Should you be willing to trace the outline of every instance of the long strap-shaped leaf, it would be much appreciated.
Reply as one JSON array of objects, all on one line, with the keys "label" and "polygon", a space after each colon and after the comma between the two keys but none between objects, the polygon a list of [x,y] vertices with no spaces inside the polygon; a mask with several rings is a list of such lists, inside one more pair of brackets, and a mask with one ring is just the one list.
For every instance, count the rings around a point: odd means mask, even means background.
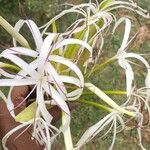
[{"label": "long strap-shaped leaf", "polygon": [[30,47],[27,41],[21,34],[17,32],[18,31],[14,29],[1,15],[0,17],[0,25],[13,37],[24,47],[30,48]]}]

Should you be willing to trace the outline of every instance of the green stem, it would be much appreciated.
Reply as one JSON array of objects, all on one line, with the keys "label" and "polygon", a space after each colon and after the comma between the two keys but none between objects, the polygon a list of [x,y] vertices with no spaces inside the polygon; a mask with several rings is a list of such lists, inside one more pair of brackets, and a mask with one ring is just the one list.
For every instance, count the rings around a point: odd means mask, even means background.
[{"label": "green stem", "polygon": [[127,92],[125,91],[121,91],[115,90],[117,91],[102,91],[106,94],[111,95],[127,95]]},{"label": "green stem", "polygon": [[106,103],[113,108],[113,109],[125,114],[126,114],[133,117],[136,115],[135,112],[131,111],[129,111],[121,107],[116,103],[102,91],[94,85],[90,83],[85,83],[85,87],[89,89],[90,91],[94,93]]},{"label": "green stem", "polygon": [[101,104],[94,102],[81,99],[76,101],[80,102],[78,103],[83,103],[89,105],[89,106],[93,106],[99,109],[103,109],[107,111],[112,112],[114,110],[110,108]]},{"label": "green stem", "polygon": [[88,73],[85,75],[85,78],[89,77],[88,78],[92,75],[90,74],[92,74],[97,71],[103,68],[114,61],[116,57],[115,56],[111,58],[104,62],[105,63],[100,64],[96,64],[96,66],[92,68],[92,70]]},{"label": "green stem", "polygon": [[[126,95],[128,93],[125,91],[117,90],[115,91],[107,90],[102,92],[106,93],[104,94],[113,95]],[[95,93],[91,92],[83,92],[82,96],[87,95],[93,95]]]},{"label": "green stem", "polygon": [[0,17],[0,25],[13,37],[24,47],[30,48],[30,47],[26,39],[16,30],[15,31],[15,27],[14,29],[1,15]]}]

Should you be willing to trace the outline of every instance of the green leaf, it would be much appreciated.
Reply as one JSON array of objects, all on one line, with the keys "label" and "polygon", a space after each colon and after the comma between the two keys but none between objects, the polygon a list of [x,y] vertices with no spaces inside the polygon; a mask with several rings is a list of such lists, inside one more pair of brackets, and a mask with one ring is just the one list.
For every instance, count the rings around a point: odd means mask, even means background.
[{"label": "green leaf", "polygon": [[110,2],[114,2],[116,0],[104,0],[100,5],[99,10],[101,10],[107,7],[107,6]]},{"label": "green leaf", "polygon": [[35,102],[31,104],[21,112],[15,117],[15,121],[20,122],[25,122],[30,120],[34,118],[35,116],[37,107]]},{"label": "green leaf", "polygon": [[10,35],[16,39],[16,41],[18,41],[23,47],[30,48],[30,47],[26,39],[18,32],[5,20],[1,15],[0,18],[0,24]]},{"label": "green leaf", "polygon": [[52,31],[53,33],[57,33],[57,28],[55,20],[52,24]]},{"label": "green leaf", "polygon": [[0,62],[0,68],[5,68],[5,69],[17,71],[17,72],[21,70],[20,68],[15,65],[10,64],[6,63]]}]

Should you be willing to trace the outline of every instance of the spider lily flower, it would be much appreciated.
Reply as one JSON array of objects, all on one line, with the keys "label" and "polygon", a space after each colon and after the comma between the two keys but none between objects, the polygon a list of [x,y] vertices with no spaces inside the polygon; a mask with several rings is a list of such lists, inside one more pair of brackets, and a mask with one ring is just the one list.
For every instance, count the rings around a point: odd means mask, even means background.
[{"label": "spider lily flower", "polygon": [[[100,137],[106,136],[112,129],[113,131],[113,137],[111,145],[109,149],[113,149],[113,146],[116,138],[116,134],[119,132],[120,132],[125,129],[125,123],[129,121],[125,121],[133,118],[137,120],[138,122],[137,132],[138,132],[140,146],[143,148],[142,144],[141,135],[141,129],[143,122],[143,115],[139,112],[140,110],[135,106],[128,104],[127,106],[126,103],[120,106],[115,103],[115,102],[99,89],[97,88],[93,85],[89,83],[85,83],[85,87],[86,87],[94,93],[104,101],[110,106],[113,108],[109,108],[108,111],[110,111],[110,114],[107,115],[98,122],[89,128],[87,129],[78,142],[75,149],[78,149],[85,144],[91,140],[97,135],[104,130],[105,132],[105,134]],[[131,117],[130,119],[129,118],[124,118],[127,117],[123,114],[126,114]]]},{"label": "spider lily flower", "polygon": [[[137,107],[138,106],[131,105],[133,104],[126,106],[125,107],[123,103],[122,107],[126,108],[126,109],[134,111],[136,114],[136,116],[134,118],[136,121],[136,125],[135,126],[137,130],[138,140],[139,146],[140,146],[142,150],[146,150],[145,149],[142,143],[142,132],[141,134],[142,130],[140,129],[144,128],[143,123],[144,119],[143,121],[144,117],[144,116]],[[134,119],[132,118],[130,119],[128,119],[125,123],[129,122],[131,119]]]},{"label": "spider lily flower", "polygon": [[[49,104],[58,105],[62,110],[66,114],[64,118],[64,122],[59,131],[65,132],[69,127],[70,123],[70,111],[65,101],[71,100],[75,100],[81,96],[84,84],[84,79],[82,73],[78,67],[74,63],[68,59],[56,54],[55,52],[70,44],[76,44],[86,48],[90,53],[93,49],[85,42],[80,40],[71,38],[69,39],[65,39],[61,40],[57,39],[58,34],[49,33],[49,35],[43,40],[38,28],[34,22],[30,20],[26,21],[21,20],[16,24],[15,28],[19,27],[18,28],[18,32],[23,24],[27,23],[31,31],[35,41],[36,46],[37,46],[36,50],[37,51],[22,47],[14,47],[4,50],[0,55],[0,57],[11,61],[15,65],[19,67],[21,71],[17,73],[15,77],[11,78],[4,79],[0,79],[0,86],[11,86],[9,87],[17,86],[30,85],[34,85],[34,89],[36,89],[36,100],[37,110],[40,112],[38,116],[43,117],[47,125],[49,126],[51,125],[52,117],[46,108],[44,94],[46,94],[50,96]],[[12,87],[9,93],[7,102],[7,106],[11,113],[14,118],[15,116],[14,111],[14,106],[11,99],[11,93]],[[71,73],[71,75],[66,72],[63,74],[64,70],[59,70],[56,64],[62,65],[67,67]],[[25,57],[31,57],[32,61],[29,63],[23,59]],[[23,100],[25,101],[29,95]],[[15,40],[14,41],[14,45],[16,45]]]},{"label": "spider lily flower", "polygon": [[[64,34],[68,35],[69,33],[69,36],[75,33],[78,33],[84,30],[84,29],[86,30],[85,35],[89,32],[90,28],[87,28],[92,25],[93,25],[96,30],[97,31],[95,35],[99,33],[107,27],[108,27],[111,22],[112,22],[113,18],[115,18],[114,15],[109,12],[104,11],[100,11],[99,8],[99,4],[97,3],[92,3],[91,2],[87,3],[78,5],[72,5],[72,7],[70,9],[62,11],[62,12],[50,20],[48,23],[41,27],[42,28],[44,28],[43,33],[44,34],[45,34],[47,29],[56,21],[63,16],[69,13],[75,12],[80,15],[81,15],[80,19],[77,19],[74,23],[69,26]],[[103,23],[101,27],[97,24],[101,19]],[[86,38],[85,36],[83,39]]]},{"label": "spider lily flower", "polygon": [[[146,150],[145,149],[142,143],[142,130],[140,129],[144,128],[143,124],[144,118],[144,116],[137,107],[138,106],[133,106],[131,103],[131,106],[124,106],[124,108],[128,108],[128,109],[133,111],[134,110],[136,114],[137,115],[133,118],[136,119],[136,125],[135,126],[137,130],[138,138],[138,143],[140,144],[138,144],[141,148],[142,150]],[[131,120],[129,119],[124,123],[126,123]],[[123,103],[122,107],[124,105]],[[132,117],[131,119],[133,119]]]},{"label": "spider lily flower", "polygon": [[[55,40],[56,34],[49,34],[45,39],[43,43],[37,27],[34,22],[30,20],[26,21],[21,20],[15,27],[19,26],[18,32],[23,23],[28,23],[28,24],[32,30],[32,35],[34,36],[35,42],[37,46],[38,51],[34,51],[26,48],[20,47],[15,47],[4,50],[0,55],[0,56],[10,60],[11,61],[22,69],[22,71],[18,73],[18,74],[12,81],[14,80],[14,83],[9,82],[9,84],[7,81],[11,81],[11,79],[2,79],[2,81],[6,80],[6,87],[7,86],[11,85],[9,86],[21,85],[21,81],[23,85],[27,84],[31,85],[32,84],[39,85],[43,84],[45,87],[46,92],[51,95],[51,93],[48,86],[50,83],[55,85],[58,92],[56,95],[59,93],[64,99],[68,100],[72,100],[76,99],[81,95],[84,81],[83,77],[81,72],[76,65],[75,65],[69,60],[61,56],[55,55],[54,52],[60,48],[67,45],[72,44],[77,44],[82,46],[89,50],[91,53],[92,49],[87,43],[86,43],[80,40],[74,39],[65,39],[61,41],[57,41],[57,42],[53,44]],[[50,62],[53,62],[65,65],[71,69],[77,76],[79,78],[68,76],[63,74],[59,75],[54,67]],[[69,83],[74,85],[78,87],[79,88],[75,90],[68,93],[64,84],[64,83]],[[35,60],[29,64],[19,57],[18,54],[24,56],[31,57]],[[51,89],[55,94],[56,89],[55,91],[52,85]],[[17,79],[21,79],[23,80],[18,80],[18,84],[16,81]],[[4,86],[4,81],[0,86]],[[40,88],[37,90],[39,90],[43,91],[44,90]],[[43,46],[39,45],[39,40],[42,45]],[[45,80],[48,83],[44,85]],[[31,77],[26,77],[29,75]],[[28,81],[25,83],[26,79]]]},{"label": "spider lily flower", "polygon": [[[91,3],[92,2],[79,5],[75,6],[72,6],[70,9],[62,11],[62,12],[53,18],[45,25],[40,28],[44,28],[43,33],[43,34],[47,34],[46,31],[50,26],[60,18],[66,14],[76,12],[80,17],[72,24],[68,27],[64,33],[60,33],[64,36],[71,37],[77,38],[75,39],[80,39],[88,43],[97,51],[98,51],[98,55],[97,58],[100,54],[100,50],[102,49],[104,43],[104,39],[102,35],[103,30],[107,28],[115,17],[114,16],[114,15],[109,12],[101,11],[99,9],[99,4]],[[93,59],[92,55],[88,56],[91,57],[86,61],[82,62],[82,60],[78,59],[82,55],[84,50],[83,46],[82,48],[78,49],[79,50],[71,53],[74,54],[74,52],[76,56],[72,58],[76,63],[79,62],[78,64],[82,63],[85,69],[84,73],[85,71],[86,73],[86,69],[89,62],[93,61]],[[69,55],[67,53],[68,47],[66,47],[66,50],[65,55]],[[94,43],[99,43],[98,46],[96,47],[97,44]],[[101,42],[96,42],[99,40]],[[76,58],[78,58],[77,59],[73,59]]]},{"label": "spider lily flower", "polygon": [[[145,116],[148,116],[149,119],[150,116],[150,108],[149,104],[147,100],[147,89],[145,86],[144,88],[140,88],[140,89],[133,88],[131,94],[128,98],[127,101],[121,106],[128,107],[129,105],[132,106],[138,110],[138,113],[139,111],[142,115],[144,113],[143,117],[144,116],[146,115],[144,114],[148,114]],[[144,125],[143,123],[142,127],[144,126],[148,126],[150,122],[150,120],[148,119],[147,121],[147,117],[142,118],[146,120],[142,120],[144,121]]]},{"label": "spider lily flower", "polygon": [[150,75],[150,69],[149,69],[150,67],[148,63],[140,54],[132,53],[127,53],[126,51],[128,47],[128,46],[132,41],[134,37],[129,41],[127,40],[129,40],[129,36],[131,28],[131,21],[127,18],[121,18],[116,24],[114,28],[113,33],[121,22],[125,21],[125,28],[124,37],[121,45],[116,55],[116,59],[118,59],[118,64],[125,70],[126,74],[126,87],[127,95],[128,97],[131,93],[132,85],[134,78],[134,74],[132,68],[130,64],[131,61],[128,61],[127,58],[134,58],[140,61],[144,64],[146,68],[148,73],[147,74],[147,78],[146,76],[145,83],[147,87],[149,82],[148,80]]},{"label": "spider lily flower", "polygon": [[[64,33],[61,33],[65,36],[74,37],[80,39],[81,39],[88,43],[93,47],[93,51],[94,51],[96,43],[100,43],[97,48],[96,51],[98,51],[98,54],[95,60],[95,62],[96,62],[100,55],[104,42],[103,34],[102,34],[105,30],[105,29],[109,27],[113,20],[114,21],[116,22],[116,18],[111,11],[115,10],[118,8],[125,8],[136,12],[144,17],[148,18],[149,14],[143,9],[137,6],[133,1],[129,1],[125,2],[126,1],[110,0],[105,0],[99,4],[97,0],[96,3],[92,3],[91,1],[88,3],[77,5],[69,5],[72,7],[68,9],[63,11],[59,14],[50,20],[48,23],[41,27],[41,29],[44,28],[43,33],[41,34],[46,34],[47,29],[55,22],[59,19],[65,15],[69,13],[77,13],[80,17],[69,26]],[[88,63],[90,62],[94,62],[94,57],[91,55],[89,60],[85,62],[84,66],[87,67]],[[77,57],[78,59],[81,55],[83,51],[83,48],[82,48],[78,50]],[[100,42],[97,41],[97,37],[99,40]],[[75,62],[79,62],[77,58],[77,61]],[[85,67],[85,71],[86,73],[86,69]]]},{"label": "spider lily flower", "polygon": [[86,130],[85,132],[80,139],[76,145],[76,148],[74,149],[78,149],[85,144],[90,141],[97,135],[104,130],[108,129],[109,130],[105,131],[105,134],[100,137],[102,137],[106,136],[108,133],[113,132],[113,137],[111,145],[109,149],[111,150],[112,149],[115,142],[116,136],[117,133],[123,130],[125,126],[124,122],[122,118],[118,112],[113,111],[112,113],[111,111],[111,113],[107,115],[98,122]]},{"label": "spider lily flower", "polygon": [[28,128],[32,127],[32,125],[34,125],[34,129],[32,135],[33,140],[37,140],[38,141],[40,145],[44,145],[45,147],[45,149],[50,150],[51,148],[51,146],[56,137],[59,133],[60,131],[55,127],[51,125],[47,125],[47,124],[44,119],[40,118],[36,117],[38,118],[33,119],[29,121],[19,125],[10,131],[3,137],[2,142],[3,148],[6,150],[8,149],[6,145],[7,140],[12,134],[21,129],[24,128],[24,132],[23,130],[16,138],[17,140],[18,136],[19,136],[25,132]]},{"label": "spider lily flower", "polygon": [[[74,48],[73,48],[70,50],[75,49],[75,51],[79,54],[81,54],[86,47],[89,52],[91,56],[92,52],[92,49],[88,46],[87,41],[85,38],[83,43],[83,39],[79,40],[81,39],[74,39],[70,37],[72,36],[68,36],[68,38],[64,37],[63,33],[60,34],[55,33],[54,35],[56,34],[56,38],[55,36],[54,41],[59,42],[54,45],[56,45],[60,43],[62,41],[61,45],[63,43],[63,48],[59,47],[59,53],[60,55],[64,55],[65,57],[65,51],[69,48],[70,48],[69,44],[74,44],[85,45],[80,47]],[[19,32],[23,25],[26,24],[27,24],[27,25],[31,32],[33,36],[36,46],[36,50],[39,51],[40,51],[41,47],[43,41],[42,36],[39,30],[39,29],[35,23],[31,20],[19,20],[15,25],[15,30]],[[16,41],[14,37],[13,40],[14,46],[16,46]],[[77,56],[76,61],[78,61],[79,56],[78,58]],[[85,37],[88,37],[88,32],[86,34],[87,36]],[[74,59],[70,57],[68,57],[71,59]],[[87,61],[86,58],[85,61]],[[65,45],[64,42],[66,43]],[[68,39],[69,37],[69,41]],[[63,40],[65,39],[65,41]],[[72,40],[74,41],[71,41]]]},{"label": "spider lily flower", "polygon": [[[149,15],[146,10],[142,9],[141,7],[137,6],[137,4],[130,0],[128,1],[110,0],[104,0],[99,4],[97,0],[95,4],[91,2],[87,3],[78,5],[70,5],[72,6],[70,9],[62,11],[61,13],[56,16],[43,26],[40,28],[44,28],[43,34],[44,33],[45,33],[47,29],[51,26],[53,22],[57,20],[63,16],[69,13],[74,12],[79,14],[83,16],[83,19],[82,17],[73,23],[68,29],[72,29],[71,28],[75,29],[72,33],[78,32],[84,29],[87,25],[91,25],[92,24],[94,25],[96,29],[99,29],[98,25],[95,23],[101,19],[104,21],[104,29],[106,24],[106,27],[111,23],[113,18],[115,19],[114,15],[111,13],[109,12],[118,8],[125,8],[134,11],[139,14],[146,18],[149,18]],[[86,24],[82,26],[78,27],[81,23],[83,23],[86,22]]]},{"label": "spider lily flower", "polygon": [[134,109],[137,113],[138,118],[137,119],[137,125],[136,125],[138,137],[139,144],[142,149],[145,150],[145,149],[142,143],[142,133],[141,133],[144,128],[149,126],[150,122],[149,117],[150,119],[150,109],[149,105],[147,101],[147,89],[145,88],[142,88],[138,89],[133,89],[130,96],[129,96],[127,101],[121,106],[125,107],[129,107],[133,109],[134,107]]}]

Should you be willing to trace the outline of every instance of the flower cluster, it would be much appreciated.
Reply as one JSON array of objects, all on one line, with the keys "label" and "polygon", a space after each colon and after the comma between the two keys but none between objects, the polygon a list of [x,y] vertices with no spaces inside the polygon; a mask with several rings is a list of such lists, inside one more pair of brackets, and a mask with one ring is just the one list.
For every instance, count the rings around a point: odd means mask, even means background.
[{"label": "flower cluster", "polygon": [[[0,17],[0,25],[10,33],[13,38],[13,46],[4,50],[0,53],[0,58],[9,62],[9,63],[0,62],[0,73],[2,77],[0,80],[0,87],[11,87],[7,98],[0,90],[0,96],[4,99],[11,114],[17,121],[21,122],[21,124],[7,133],[2,142],[5,149],[6,149],[6,142],[10,135],[21,128],[33,125],[33,130],[32,137],[37,140],[39,144],[44,145],[47,150],[51,150],[51,145],[59,134],[63,133],[65,144],[67,150],[78,149],[97,135],[103,130],[107,133],[101,135],[105,137],[112,129],[113,131],[112,143],[109,149],[112,149],[116,138],[117,133],[125,129],[126,123],[128,120],[133,119],[137,121],[137,132],[139,136],[140,145],[144,149],[141,138],[141,129],[143,126],[143,109],[145,109],[150,116],[149,101],[149,97],[150,93],[149,89],[150,85],[150,66],[146,59],[139,54],[126,51],[134,38],[133,36],[130,40],[131,23],[130,19],[123,17],[119,19],[113,14],[113,10],[124,8],[134,12],[146,18],[150,18],[148,12],[138,6],[131,0],[126,1],[114,0],[104,0],[99,4],[96,0],[96,4],[91,2],[74,6],[75,5],[69,5],[69,9],[63,11],[40,28],[31,20],[19,20],[13,28],[7,21]],[[93,55],[95,50],[97,51],[95,63],[99,63],[98,58],[99,58],[105,41],[103,35],[109,27],[115,23],[112,33],[114,34],[117,28],[122,22],[125,22],[125,29],[122,43],[115,56],[114,56],[109,60],[98,66],[94,65],[90,73],[90,76],[96,69],[103,67],[116,60],[121,67],[125,70],[126,82],[126,99],[122,105],[119,105],[103,91],[91,83],[86,82],[89,73],[87,68],[89,63],[90,63],[95,59]],[[73,145],[70,131],[71,113],[67,104],[70,100],[73,102],[77,100],[79,102],[97,107],[97,108],[106,110],[108,114],[94,125],[87,129],[75,146]],[[15,108],[11,96],[12,90],[14,86],[24,86],[26,85],[33,85],[33,89],[23,101],[26,101],[30,95],[35,89],[36,93],[36,97],[32,104],[30,105],[17,115],[14,112]],[[134,83],[134,73],[131,64],[133,58],[143,63],[147,70],[147,75],[145,81],[145,87],[136,90]],[[57,21],[65,15],[70,13],[76,13],[78,17],[65,31],[61,33],[57,32]],[[62,125],[58,128],[51,124],[53,117],[47,109],[56,105],[62,110]],[[95,94],[106,103],[106,105],[99,103],[82,100],[80,102],[80,96],[85,93],[84,88]],[[26,24],[34,39],[35,48],[31,48],[30,43],[19,33],[24,24]],[[52,32],[47,31],[52,27]],[[117,91],[119,95],[121,92]]]}]

